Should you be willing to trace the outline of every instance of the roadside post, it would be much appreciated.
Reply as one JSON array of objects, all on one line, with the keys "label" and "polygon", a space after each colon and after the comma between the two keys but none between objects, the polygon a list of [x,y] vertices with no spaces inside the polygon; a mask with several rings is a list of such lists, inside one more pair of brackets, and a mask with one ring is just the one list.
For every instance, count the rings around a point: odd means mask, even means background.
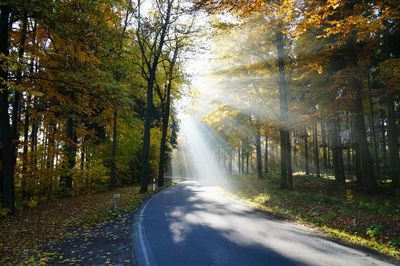
[{"label": "roadside post", "polygon": [[120,193],[115,193],[113,197],[114,199],[114,208],[117,209],[118,207],[118,205],[121,195]]}]

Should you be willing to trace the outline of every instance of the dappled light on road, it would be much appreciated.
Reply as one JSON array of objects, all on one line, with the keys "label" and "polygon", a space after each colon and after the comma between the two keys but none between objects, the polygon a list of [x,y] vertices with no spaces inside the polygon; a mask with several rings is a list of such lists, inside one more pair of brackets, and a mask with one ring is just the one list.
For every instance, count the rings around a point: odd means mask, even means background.
[{"label": "dappled light on road", "polygon": [[[168,265],[275,265],[374,265],[390,265],[389,263],[379,262],[364,252],[349,248],[321,237],[302,226],[287,222],[277,220],[256,212],[246,205],[220,192],[216,187],[208,186],[203,186],[196,182],[183,182],[183,183],[160,193],[146,209],[144,224],[149,243],[157,263]],[[166,250],[160,247],[169,247]]]}]

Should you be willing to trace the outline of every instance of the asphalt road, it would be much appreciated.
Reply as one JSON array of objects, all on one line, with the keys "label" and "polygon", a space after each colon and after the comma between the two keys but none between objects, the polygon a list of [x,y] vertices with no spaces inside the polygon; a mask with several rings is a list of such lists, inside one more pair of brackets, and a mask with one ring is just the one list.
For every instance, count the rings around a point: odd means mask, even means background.
[{"label": "asphalt road", "polygon": [[347,247],[322,237],[301,226],[292,223],[279,221],[265,215],[256,212],[246,205],[219,192],[216,188],[203,186],[193,182],[184,182],[178,185],[173,186],[161,192],[145,204],[139,211],[134,222],[133,239],[134,250],[133,255],[137,265],[191,265],[299,265],[396,265],[389,262],[375,258],[366,252]]}]

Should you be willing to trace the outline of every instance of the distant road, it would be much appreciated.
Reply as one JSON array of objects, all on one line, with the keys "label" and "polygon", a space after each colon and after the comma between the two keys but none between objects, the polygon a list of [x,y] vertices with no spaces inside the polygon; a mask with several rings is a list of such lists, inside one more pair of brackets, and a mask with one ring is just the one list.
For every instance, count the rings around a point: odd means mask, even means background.
[{"label": "distant road", "polygon": [[134,225],[134,256],[138,265],[169,265],[173,266],[184,265],[192,266],[197,265],[304,265],[396,265],[375,258],[365,252],[344,246],[324,238],[300,226],[287,222],[278,221],[265,215],[257,213],[244,204],[218,192],[215,188],[202,186],[194,182],[185,182],[164,190],[142,207]]}]

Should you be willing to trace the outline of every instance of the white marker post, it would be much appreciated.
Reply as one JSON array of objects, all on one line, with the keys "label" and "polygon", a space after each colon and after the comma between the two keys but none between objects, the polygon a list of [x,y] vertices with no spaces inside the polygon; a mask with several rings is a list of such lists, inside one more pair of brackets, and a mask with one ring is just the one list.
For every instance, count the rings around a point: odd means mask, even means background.
[{"label": "white marker post", "polygon": [[117,194],[113,194],[115,195],[113,196],[115,205],[114,206],[116,210],[118,207],[118,203],[121,196],[119,193],[115,193]]},{"label": "white marker post", "polygon": [[155,182],[155,178],[153,178],[153,182],[152,187],[153,193],[155,190],[156,186]]}]

